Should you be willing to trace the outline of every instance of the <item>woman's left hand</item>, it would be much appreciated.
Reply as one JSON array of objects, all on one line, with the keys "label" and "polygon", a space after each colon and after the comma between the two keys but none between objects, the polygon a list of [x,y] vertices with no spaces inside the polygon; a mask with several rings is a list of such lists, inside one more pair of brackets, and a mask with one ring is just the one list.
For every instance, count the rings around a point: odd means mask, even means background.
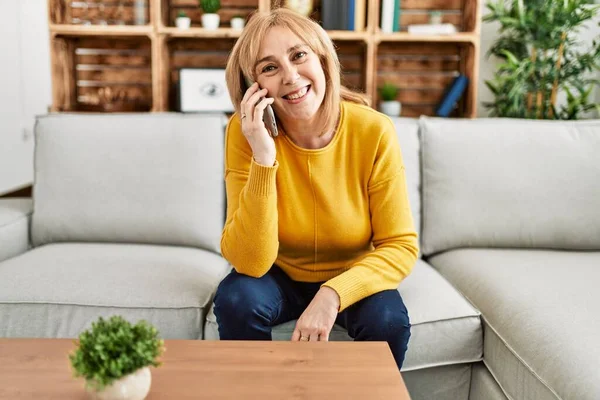
[{"label": "woman's left hand", "polygon": [[323,285],[317,293],[311,302],[298,320],[291,339],[293,341],[328,341],[329,335],[337,317],[340,304],[339,296],[336,291]]}]

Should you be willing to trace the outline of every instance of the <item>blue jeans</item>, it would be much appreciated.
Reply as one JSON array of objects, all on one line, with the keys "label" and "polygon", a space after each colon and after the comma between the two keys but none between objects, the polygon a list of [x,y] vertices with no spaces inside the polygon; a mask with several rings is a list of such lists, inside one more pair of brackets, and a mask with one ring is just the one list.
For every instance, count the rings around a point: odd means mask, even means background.
[{"label": "blue jeans", "polygon": [[[217,320],[221,340],[272,340],[271,329],[275,326],[299,318],[323,283],[310,283],[293,281],[278,267],[274,265],[262,278],[255,278],[232,271],[219,285],[214,301],[215,305],[214,310]],[[344,327],[355,341],[386,341],[389,345],[398,367],[402,367],[410,335],[410,324],[407,310],[400,295],[397,290],[386,290],[368,297],[350,306],[337,315],[336,324]]]}]

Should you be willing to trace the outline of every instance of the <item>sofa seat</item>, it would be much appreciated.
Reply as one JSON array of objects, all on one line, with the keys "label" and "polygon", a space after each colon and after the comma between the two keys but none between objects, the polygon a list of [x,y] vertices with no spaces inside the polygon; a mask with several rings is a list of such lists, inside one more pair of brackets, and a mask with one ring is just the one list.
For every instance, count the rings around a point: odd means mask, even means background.
[{"label": "sofa seat", "polygon": [[[408,309],[412,326],[409,346],[402,371],[407,371],[431,367],[467,363],[481,360],[483,339],[479,312],[472,307],[440,274],[424,261],[418,260],[411,274],[401,283],[399,290]],[[273,340],[290,340],[297,320],[293,320],[275,327],[273,331]],[[219,340],[218,329],[215,316],[211,307],[205,328],[205,339]],[[335,325],[330,336],[330,340],[351,340],[344,328]]]},{"label": "sofa seat", "polygon": [[600,252],[500,249],[461,249],[441,253],[428,260],[481,311],[484,322],[484,362],[509,398],[538,400],[559,399],[600,400],[600,292],[597,287],[600,280]]},{"label": "sofa seat", "polygon": [[29,227],[32,210],[32,200],[29,198],[0,198],[0,262],[25,252],[29,249]]},{"label": "sofa seat", "polygon": [[21,255],[0,263],[0,337],[34,337],[75,338],[100,316],[121,315],[133,323],[143,319],[153,324],[164,339],[201,339],[204,321],[218,283],[230,269],[227,262],[217,254],[196,248],[184,247],[129,244],[72,243],[61,243],[41,246]]}]

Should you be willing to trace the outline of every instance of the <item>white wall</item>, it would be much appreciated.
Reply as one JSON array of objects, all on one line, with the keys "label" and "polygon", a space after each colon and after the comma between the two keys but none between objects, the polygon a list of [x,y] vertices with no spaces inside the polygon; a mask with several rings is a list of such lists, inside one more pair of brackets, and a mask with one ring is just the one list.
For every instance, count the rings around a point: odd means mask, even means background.
[{"label": "white wall", "polygon": [[0,13],[3,17],[3,21],[0,25],[1,54],[0,73],[0,133],[0,194],[9,192],[30,184],[33,179],[33,131],[35,115],[46,113],[51,103],[51,88],[48,27],[47,22],[47,0],[0,0]]},{"label": "white wall", "polygon": [[[497,68],[498,61],[493,55],[488,59],[486,54],[498,36],[498,31],[500,24],[496,22],[490,23],[482,23],[481,41],[480,70],[478,88],[478,117],[488,117],[488,111],[482,106],[482,102],[493,101],[493,95],[485,84],[485,80],[491,80]],[[600,35],[600,28],[598,24],[600,21],[600,14],[586,24],[585,29],[580,30],[580,39],[584,48],[579,50],[589,49],[592,44],[592,40]],[[600,89],[596,88],[593,98],[595,102],[600,102]],[[564,104],[565,100],[564,94],[558,96],[557,100],[558,104]],[[584,117],[589,118],[593,117],[597,118],[600,116],[590,113]],[[487,15],[488,11],[486,7],[483,7],[483,15]],[[599,79],[600,74],[596,74]],[[483,0],[484,5],[486,0]]]}]

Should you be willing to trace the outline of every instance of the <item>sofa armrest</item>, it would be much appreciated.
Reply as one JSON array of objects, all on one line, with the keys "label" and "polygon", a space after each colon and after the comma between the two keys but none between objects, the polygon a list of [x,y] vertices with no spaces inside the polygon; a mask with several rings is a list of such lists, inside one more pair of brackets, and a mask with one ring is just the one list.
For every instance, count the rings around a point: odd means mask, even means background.
[{"label": "sofa armrest", "polygon": [[30,223],[33,210],[33,203],[31,198],[0,198],[0,262],[26,252],[31,247],[30,236]]}]

